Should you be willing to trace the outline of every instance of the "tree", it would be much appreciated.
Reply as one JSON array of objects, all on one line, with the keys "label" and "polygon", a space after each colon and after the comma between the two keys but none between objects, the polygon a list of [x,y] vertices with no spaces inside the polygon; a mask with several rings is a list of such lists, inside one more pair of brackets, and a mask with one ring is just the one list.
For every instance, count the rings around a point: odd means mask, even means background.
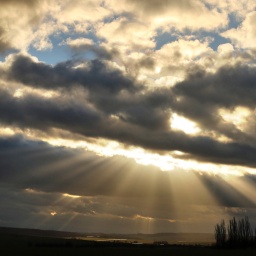
[{"label": "tree", "polygon": [[240,245],[243,246],[248,246],[251,241],[253,237],[253,234],[252,229],[250,224],[249,219],[248,217],[245,217],[240,220],[239,219],[238,226],[238,240]]},{"label": "tree", "polygon": [[235,217],[229,221],[228,232],[228,239],[229,245],[233,247],[237,245],[238,239],[238,225]]},{"label": "tree", "polygon": [[218,224],[216,224],[215,229],[215,236],[216,244],[218,247],[222,247],[225,246],[226,242],[226,229],[225,222],[224,220],[220,220],[222,221]]},{"label": "tree", "polygon": [[224,246],[233,247],[245,247],[256,244],[256,228],[255,230],[255,234],[253,237],[253,231],[248,217],[245,217],[237,221],[235,217],[233,217],[229,222],[227,229],[226,230],[225,221],[223,220],[215,226],[215,235],[216,245],[219,247],[226,247]]}]

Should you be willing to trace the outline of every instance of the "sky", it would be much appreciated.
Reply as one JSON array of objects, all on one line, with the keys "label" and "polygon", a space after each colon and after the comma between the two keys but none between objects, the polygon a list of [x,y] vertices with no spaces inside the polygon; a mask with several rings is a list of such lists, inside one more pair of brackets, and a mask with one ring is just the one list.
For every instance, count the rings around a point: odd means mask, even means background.
[{"label": "sky", "polygon": [[0,222],[0,226],[62,230],[84,232],[126,233],[189,232],[213,232],[215,224],[222,219],[248,216],[252,224],[256,226],[256,105],[256,5],[255,0],[104,0],[0,0]]}]

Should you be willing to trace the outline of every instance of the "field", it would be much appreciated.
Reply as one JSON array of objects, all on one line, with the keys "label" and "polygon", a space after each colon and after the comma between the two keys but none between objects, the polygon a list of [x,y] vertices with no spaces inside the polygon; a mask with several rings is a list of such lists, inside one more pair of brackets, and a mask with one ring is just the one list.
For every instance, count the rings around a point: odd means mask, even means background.
[{"label": "field", "polygon": [[68,255],[76,256],[81,255],[99,256],[104,255],[122,256],[151,255],[168,255],[187,256],[192,255],[201,256],[205,255],[210,256],[214,255],[221,256],[255,255],[255,250],[251,249],[243,250],[220,250],[210,246],[188,245],[165,245],[141,244],[122,243],[117,241],[115,242],[98,242],[85,240],[50,237],[31,236],[26,234],[2,233],[0,235],[0,255],[9,256],[23,255],[27,256],[31,255],[36,256],[54,256],[59,255],[63,256]]}]

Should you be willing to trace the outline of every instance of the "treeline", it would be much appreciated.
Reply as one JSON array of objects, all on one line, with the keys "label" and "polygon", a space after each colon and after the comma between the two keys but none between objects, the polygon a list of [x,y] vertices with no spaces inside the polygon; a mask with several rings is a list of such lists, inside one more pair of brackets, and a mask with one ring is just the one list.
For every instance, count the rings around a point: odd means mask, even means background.
[{"label": "treeline", "polygon": [[255,247],[256,245],[256,228],[254,231],[253,228],[252,228],[248,217],[245,217],[239,220],[238,220],[234,217],[233,219],[229,220],[227,227],[224,220],[221,220],[221,222],[215,225],[215,234],[216,246],[219,247],[224,248],[222,247],[238,248]]}]

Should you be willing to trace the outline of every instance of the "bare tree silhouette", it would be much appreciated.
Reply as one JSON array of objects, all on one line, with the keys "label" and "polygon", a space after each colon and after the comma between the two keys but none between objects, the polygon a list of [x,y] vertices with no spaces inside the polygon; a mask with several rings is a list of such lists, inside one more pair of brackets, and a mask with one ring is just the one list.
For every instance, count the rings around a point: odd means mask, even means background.
[{"label": "bare tree silhouette", "polygon": [[238,241],[241,246],[248,246],[253,239],[253,233],[248,217],[245,217],[240,220],[239,219],[238,226]]},{"label": "bare tree silhouette", "polygon": [[236,218],[235,217],[229,221],[228,232],[228,242],[230,246],[235,247],[237,245],[238,239],[238,226]]},{"label": "bare tree silhouette", "polygon": [[253,230],[249,221],[249,217],[245,217],[237,221],[235,217],[233,217],[229,222],[228,227],[226,228],[224,219],[223,221],[222,219],[221,222],[215,225],[215,234],[216,246],[221,247],[247,247],[252,245],[256,245],[256,229],[253,237]]},{"label": "bare tree silhouette", "polygon": [[215,236],[216,244],[218,247],[222,247],[225,246],[226,240],[226,231],[225,222],[224,220],[220,220],[222,221],[218,224],[216,224],[215,229]]}]

